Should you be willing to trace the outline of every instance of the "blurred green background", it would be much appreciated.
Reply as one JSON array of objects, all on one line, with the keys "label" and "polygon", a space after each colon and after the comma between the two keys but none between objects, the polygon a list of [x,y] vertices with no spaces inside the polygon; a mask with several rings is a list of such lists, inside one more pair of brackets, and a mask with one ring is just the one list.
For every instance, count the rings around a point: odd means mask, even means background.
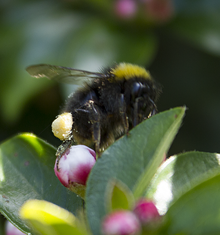
[{"label": "blurred green background", "polygon": [[32,132],[55,146],[59,145],[60,141],[55,138],[51,132],[51,123],[59,112],[67,97],[71,92],[71,86],[56,83],[43,79],[36,79],[29,76],[25,70],[28,65],[43,63],[59,65],[97,72],[105,66],[110,66],[116,62],[129,62],[141,65],[149,69],[152,75],[163,86],[163,92],[158,103],[158,110],[162,111],[173,107],[186,105],[188,109],[183,125],[168,154],[175,154],[183,151],[194,150],[213,152],[220,152],[219,136],[220,130],[220,0],[214,0],[135,0],[89,0],[31,0],[27,1],[1,0],[0,5],[0,142],[20,132]]}]

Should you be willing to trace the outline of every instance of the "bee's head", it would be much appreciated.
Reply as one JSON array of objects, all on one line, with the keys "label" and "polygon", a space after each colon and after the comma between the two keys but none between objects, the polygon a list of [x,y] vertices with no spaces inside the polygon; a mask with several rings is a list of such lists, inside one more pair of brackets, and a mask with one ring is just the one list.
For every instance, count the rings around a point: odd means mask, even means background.
[{"label": "bee's head", "polygon": [[153,81],[139,78],[135,78],[135,82],[134,80],[129,86],[129,91],[128,90],[126,91],[130,93],[126,95],[130,97],[128,104],[131,107],[130,112],[130,122],[132,122],[132,126],[134,126],[146,119],[155,114],[157,109],[155,103],[157,96],[157,90],[155,86],[154,85]]}]

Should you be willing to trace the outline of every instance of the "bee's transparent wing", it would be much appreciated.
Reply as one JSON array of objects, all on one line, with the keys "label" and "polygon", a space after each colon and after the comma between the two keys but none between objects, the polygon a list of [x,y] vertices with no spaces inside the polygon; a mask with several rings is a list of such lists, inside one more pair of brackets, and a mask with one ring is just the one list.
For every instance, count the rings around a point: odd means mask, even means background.
[{"label": "bee's transparent wing", "polygon": [[52,65],[44,64],[40,64],[36,65],[33,65],[26,68],[26,71],[32,76],[37,78],[44,77],[49,78],[47,79],[54,80],[60,82],[78,85],[82,85],[84,82],[89,83],[90,83],[96,78],[105,77],[105,74],[100,73],[96,73],[80,70],[78,70],[66,67]]}]

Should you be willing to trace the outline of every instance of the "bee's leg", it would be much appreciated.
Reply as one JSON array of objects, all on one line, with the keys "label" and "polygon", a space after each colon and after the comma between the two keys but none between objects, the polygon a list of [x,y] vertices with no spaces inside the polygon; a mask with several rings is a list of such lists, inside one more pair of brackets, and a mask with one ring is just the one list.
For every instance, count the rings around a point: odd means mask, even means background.
[{"label": "bee's leg", "polygon": [[138,103],[141,98],[139,97],[135,99],[134,110],[133,125],[134,128],[139,122],[138,119]]},{"label": "bee's leg", "polygon": [[94,103],[93,101],[88,102],[90,103],[91,112],[90,113],[90,118],[92,125],[92,137],[95,144],[95,149],[96,153],[100,158],[101,153],[100,148],[101,135],[100,124],[100,114],[98,108]]},{"label": "bee's leg", "polygon": [[138,121],[138,99],[135,100],[134,108],[134,112],[133,123],[133,127],[135,127],[137,125]]},{"label": "bee's leg", "polygon": [[74,139],[72,137],[67,140],[63,141],[63,142],[58,148],[56,154],[57,159],[56,163],[56,167],[59,172],[58,165],[60,160],[62,156],[65,152],[65,151],[71,147],[74,143]]},{"label": "bee's leg", "polygon": [[120,104],[119,111],[122,116],[123,126],[126,134],[128,135],[129,133],[129,127],[128,118],[126,112],[126,104],[124,98],[124,94],[121,94],[120,99]]},{"label": "bee's leg", "polygon": [[149,114],[149,118],[150,117],[156,114],[157,113],[157,109],[156,105],[152,99],[150,97],[149,100],[152,104],[154,108],[153,109],[151,113]]}]

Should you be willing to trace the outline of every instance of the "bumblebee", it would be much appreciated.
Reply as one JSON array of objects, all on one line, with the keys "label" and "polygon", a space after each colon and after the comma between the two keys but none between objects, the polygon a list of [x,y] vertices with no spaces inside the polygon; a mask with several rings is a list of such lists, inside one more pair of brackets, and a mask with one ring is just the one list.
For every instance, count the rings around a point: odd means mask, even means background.
[{"label": "bumblebee", "polygon": [[65,151],[74,143],[86,145],[94,149],[98,155],[118,138],[125,134],[128,134],[131,129],[144,120],[150,117],[156,113],[157,108],[155,103],[158,97],[160,89],[147,70],[139,66],[127,63],[119,63],[113,67],[106,69],[101,73],[91,72],[64,67],[44,64],[35,65],[29,66],[26,70],[32,76],[37,78],[44,77],[61,82],[79,85],[79,87],[74,93],[70,95],[60,115],[52,122],[52,130],[55,136],[64,142],[60,145],[57,151],[56,155],[59,159]]}]

